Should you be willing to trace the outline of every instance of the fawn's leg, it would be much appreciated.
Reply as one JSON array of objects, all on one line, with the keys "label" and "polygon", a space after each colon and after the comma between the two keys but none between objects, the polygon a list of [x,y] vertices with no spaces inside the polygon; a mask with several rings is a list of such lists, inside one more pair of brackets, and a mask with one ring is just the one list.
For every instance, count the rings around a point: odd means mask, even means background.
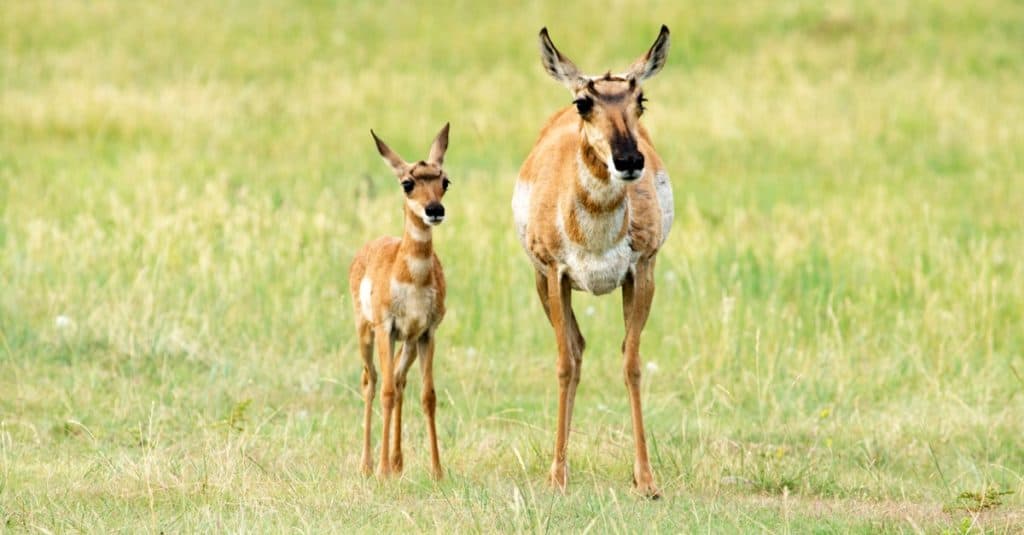
[{"label": "fawn's leg", "polygon": [[394,372],[395,390],[395,403],[393,413],[393,437],[390,461],[392,470],[396,473],[401,473],[403,469],[402,436],[402,414],[404,394],[407,373],[411,365],[417,356],[417,348],[415,342],[405,341],[403,346],[401,354]]},{"label": "fawn's leg", "polygon": [[439,454],[435,420],[436,398],[433,377],[434,338],[432,331],[418,341],[418,351],[421,355],[420,367],[423,381],[421,401],[427,422],[428,437],[431,453],[431,474],[435,480],[439,480],[444,476],[440,461]]},{"label": "fawn's leg", "polygon": [[383,423],[382,432],[381,453],[377,471],[378,477],[385,478],[390,475],[389,453],[391,422],[395,393],[393,364],[394,342],[388,327],[382,323],[375,330],[375,341],[381,368],[381,396]]},{"label": "fawn's leg", "polygon": [[372,326],[367,322],[360,322],[357,326],[357,333],[360,355],[363,362],[363,370],[361,383],[364,402],[364,417],[363,421],[364,435],[361,470],[364,476],[372,474],[371,444],[372,416],[372,404],[375,393],[377,378],[377,374],[373,360],[373,352],[374,340]]}]

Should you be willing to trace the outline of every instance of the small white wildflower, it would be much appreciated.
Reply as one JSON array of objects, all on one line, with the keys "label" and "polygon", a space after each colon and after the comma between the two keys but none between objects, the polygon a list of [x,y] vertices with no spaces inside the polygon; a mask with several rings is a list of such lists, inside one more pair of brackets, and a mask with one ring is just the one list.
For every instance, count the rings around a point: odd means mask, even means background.
[{"label": "small white wildflower", "polygon": [[651,373],[655,373],[659,371],[659,367],[657,363],[653,361],[650,361],[646,363],[646,367],[647,371]]},{"label": "small white wildflower", "polygon": [[594,315],[596,311],[594,306],[588,306],[585,310],[584,312],[586,316],[592,316]]},{"label": "small white wildflower", "polygon": [[675,272],[676,271],[670,270],[665,273],[665,279],[668,281],[674,281],[678,278]]},{"label": "small white wildflower", "polygon": [[735,298],[730,296],[723,296],[722,303],[722,324],[729,324],[734,308],[735,304]]},{"label": "small white wildflower", "polygon": [[74,324],[73,320],[69,317],[65,315],[58,315],[55,319],[55,327],[59,330],[63,330],[71,328]]},{"label": "small white wildflower", "polygon": [[466,353],[467,356],[471,358],[475,357],[477,354],[477,350],[476,348],[471,346],[471,347],[467,348]]}]

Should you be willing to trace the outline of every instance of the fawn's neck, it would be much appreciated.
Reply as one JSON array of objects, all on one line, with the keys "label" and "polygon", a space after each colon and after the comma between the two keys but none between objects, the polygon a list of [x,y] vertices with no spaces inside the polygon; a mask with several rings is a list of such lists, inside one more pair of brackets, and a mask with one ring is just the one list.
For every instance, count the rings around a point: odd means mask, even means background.
[{"label": "fawn's neck", "polygon": [[405,223],[403,236],[399,248],[399,260],[403,261],[408,272],[410,281],[418,285],[426,285],[431,281],[433,262],[432,227],[424,222],[419,216],[406,207],[405,212]]}]

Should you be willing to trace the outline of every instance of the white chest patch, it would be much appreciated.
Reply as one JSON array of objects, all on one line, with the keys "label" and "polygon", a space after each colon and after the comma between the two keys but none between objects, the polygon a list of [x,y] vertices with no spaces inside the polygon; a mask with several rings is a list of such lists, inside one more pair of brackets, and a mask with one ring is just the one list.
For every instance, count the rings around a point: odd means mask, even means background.
[{"label": "white chest patch", "polygon": [[372,300],[372,282],[369,277],[365,277],[360,281],[359,292],[359,297],[361,313],[367,321],[371,322],[373,321]]},{"label": "white chest patch", "polygon": [[600,295],[608,293],[620,286],[635,260],[634,253],[630,247],[628,238],[623,238],[616,244],[609,248],[599,252],[589,251],[571,242],[566,242],[562,261],[566,267],[566,273],[574,289]]},{"label": "white chest patch", "polygon": [[636,258],[630,246],[628,235],[620,237],[628,210],[626,204],[608,213],[597,215],[590,214],[583,206],[576,204],[573,208],[579,228],[586,240],[584,244],[574,243],[565,232],[565,215],[559,213],[558,224],[564,246],[560,261],[566,268],[566,273],[574,289],[600,295],[608,293],[620,286]]},{"label": "white chest patch", "polygon": [[423,280],[428,276],[432,268],[433,262],[433,258],[424,258],[409,256],[406,259],[406,263],[410,273],[415,280]]},{"label": "white chest patch", "polygon": [[426,330],[433,321],[434,305],[437,293],[433,287],[422,287],[391,280],[391,307],[390,312],[396,329],[402,338],[408,338],[417,336]]}]

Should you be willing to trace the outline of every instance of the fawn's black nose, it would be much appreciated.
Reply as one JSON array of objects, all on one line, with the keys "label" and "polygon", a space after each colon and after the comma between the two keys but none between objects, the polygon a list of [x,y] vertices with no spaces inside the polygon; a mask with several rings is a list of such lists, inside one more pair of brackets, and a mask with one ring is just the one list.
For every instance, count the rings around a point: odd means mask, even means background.
[{"label": "fawn's black nose", "polygon": [[443,218],[445,214],[445,210],[442,204],[436,202],[432,202],[425,207],[425,213],[428,217],[432,219]]},{"label": "fawn's black nose", "polygon": [[635,152],[627,153],[623,155],[613,156],[613,164],[618,171],[629,175],[642,170],[645,162],[644,157],[639,151]]}]

